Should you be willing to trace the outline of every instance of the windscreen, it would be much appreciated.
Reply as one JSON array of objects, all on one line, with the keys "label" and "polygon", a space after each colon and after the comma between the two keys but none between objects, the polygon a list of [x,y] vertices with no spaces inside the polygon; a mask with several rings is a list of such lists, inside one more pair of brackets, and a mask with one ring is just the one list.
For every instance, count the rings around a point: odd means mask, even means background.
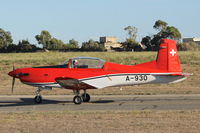
[{"label": "windscreen", "polygon": [[75,58],[71,60],[72,62],[71,61],[72,67],[73,68],[103,68],[104,62],[106,62],[102,60],[97,58]]}]

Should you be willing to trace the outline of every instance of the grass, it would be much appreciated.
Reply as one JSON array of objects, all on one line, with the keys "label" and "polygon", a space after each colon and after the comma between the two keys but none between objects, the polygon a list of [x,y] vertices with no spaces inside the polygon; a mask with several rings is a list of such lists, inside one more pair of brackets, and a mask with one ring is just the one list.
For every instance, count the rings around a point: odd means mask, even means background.
[{"label": "grass", "polygon": [[86,133],[90,132],[101,133],[103,132],[108,133],[116,133],[114,132],[122,133],[126,132],[127,133],[161,133],[161,132],[168,133],[180,132],[183,133],[198,133],[200,129],[200,111],[140,111],[118,112],[114,111],[104,112],[85,112],[77,111],[79,112],[73,111],[74,112],[66,111],[63,112],[34,112],[12,113],[0,113],[0,126],[1,132],[30,133],[28,132],[49,133],[53,133],[55,132],[60,133],[64,132],[75,133]]},{"label": "grass", "polygon": [[[14,64],[16,68],[27,67],[37,66],[50,65],[62,64],[66,60],[72,57],[83,56],[88,56],[101,58],[107,61],[130,65],[137,64],[148,61],[155,60],[157,52],[40,52],[38,53],[18,53],[4,54],[0,54],[0,82],[1,80],[0,89],[0,94],[11,94],[10,90],[11,86],[12,78],[7,75],[8,72],[12,70],[13,64]],[[200,94],[200,81],[199,83],[200,75],[200,52],[196,51],[194,52],[179,52],[179,54],[182,65],[183,72],[193,73],[194,75],[189,77],[186,81],[177,84],[165,85],[146,85],[126,87],[122,87],[122,91],[120,87],[112,87],[101,90],[90,90],[90,94],[109,94],[107,95],[116,94],[124,94],[122,95],[131,94],[149,95],[156,94]],[[17,80],[16,82],[14,94],[34,94],[34,88],[29,86],[24,85]],[[59,89],[55,89],[52,91],[44,91],[43,94],[72,94],[71,90]]]},{"label": "grass", "polygon": [[[59,133],[64,132],[77,133],[96,132],[94,133],[107,132],[112,133],[116,132],[120,133],[124,132],[129,133],[162,133],[160,132],[169,133],[179,132],[184,133],[198,133],[200,129],[200,111],[126,111],[94,111],[90,112],[74,111],[60,111],[56,112],[20,112],[16,113],[0,112],[0,132],[10,133],[8,132],[19,133],[27,133],[31,132],[46,133],[52,133],[56,132]],[[47,53],[26,53],[4,54],[0,54],[0,95],[5,94],[10,94],[12,78],[6,74],[11,71],[14,63],[16,68],[36,66],[61,64],[68,58],[79,56],[87,56],[98,57],[108,61],[125,64],[131,64],[140,63],[153,60],[156,58],[156,52],[138,52],[140,53],[128,52],[85,52],[68,52],[64,53],[60,52],[51,52]],[[200,94],[200,52],[179,52],[183,72],[194,73],[194,75],[190,77],[185,81],[181,83],[168,85],[146,85],[127,87],[116,87],[112,87],[99,90],[90,90],[89,93],[99,95],[103,94],[112,95],[117,94],[121,95],[136,94],[142,95],[163,94]],[[15,85],[14,94],[34,94],[34,88],[23,84],[17,80]],[[59,89],[55,89],[51,91],[43,91],[42,93],[47,95],[56,94],[72,94],[72,90]]]}]

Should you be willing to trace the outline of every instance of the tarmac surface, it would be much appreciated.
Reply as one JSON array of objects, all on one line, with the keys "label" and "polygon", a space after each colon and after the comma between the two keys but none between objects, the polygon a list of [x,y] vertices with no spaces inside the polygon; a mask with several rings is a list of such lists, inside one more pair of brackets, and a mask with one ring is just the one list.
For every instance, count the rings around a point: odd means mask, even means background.
[{"label": "tarmac surface", "polygon": [[88,103],[83,103],[80,105],[75,105],[72,101],[72,100],[74,96],[70,95],[64,96],[66,95],[63,95],[43,96],[43,102],[40,104],[36,104],[33,100],[34,96],[20,95],[8,96],[4,95],[0,95],[0,112],[15,112],[38,111],[115,111],[120,111],[143,110],[200,110],[200,96],[199,94],[195,94],[193,95],[107,95],[97,96],[91,95],[91,101]]}]

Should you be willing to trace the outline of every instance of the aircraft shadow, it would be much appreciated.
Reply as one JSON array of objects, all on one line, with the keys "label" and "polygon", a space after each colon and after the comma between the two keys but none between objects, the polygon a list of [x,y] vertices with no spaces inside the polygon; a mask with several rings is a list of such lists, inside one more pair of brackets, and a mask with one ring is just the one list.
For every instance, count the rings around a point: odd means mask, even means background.
[{"label": "aircraft shadow", "polygon": [[96,101],[92,101],[89,103],[111,103],[116,101],[113,100],[100,100]]},{"label": "aircraft shadow", "polygon": [[[30,106],[37,105],[35,106],[40,105],[55,104],[60,104],[73,103],[73,101],[69,101],[63,100],[65,101],[58,100],[60,101],[56,100],[53,100],[43,99],[42,103],[39,104],[35,103],[33,98],[20,98],[20,102],[19,100],[15,101],[14,100],[10,101],[0,101],[0,108],[2,107],[6,107],[21,106]],[[113,100],[100,100],[96,101],[91,101],[88,103],[111,103],[116,101]]]},{"label": "aircraft shadow", "polygon": [[26,106],[39,105],[54,104],[70,103],[72,103],[72,101],[65,101],[51,100],[43,99],[42,103],[39,104],[35,103],[33,98],[20,98],[20,102],[19,100],[17,101],[0,101],[0,107],[5,107],[20,106]]}]

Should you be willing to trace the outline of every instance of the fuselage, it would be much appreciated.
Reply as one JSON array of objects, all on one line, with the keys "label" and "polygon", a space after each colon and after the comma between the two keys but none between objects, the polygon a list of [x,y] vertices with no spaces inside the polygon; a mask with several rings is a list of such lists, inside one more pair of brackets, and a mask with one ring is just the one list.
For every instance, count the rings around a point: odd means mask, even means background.
[{"label": "fuselage", "polygon": [[[124,65],[107,62],[105,62],[104,66],[101,68],[73,68],[63,67],[63,68],[59,66],[58,68],[51,66],[44,67],[28,68],[17,69],[9,73],[10,76],[13,76],[20,79],[21,82],[28,85],[40,87],[61,87],[56,80],[57,78],[61,78],[70,77],[70,82],[74,79],[79,81],[80,85],[75,87],[77,88],[75,89],[90,89],[103,88],[113,86],[135,85],[140,84],[164,83],[173,83],[181,81],[187,78],[184,77],[186,76],[181,75],[181,73],[178,74],[173,72],[167,72],[156,68],[156,61],[146,63],[137,65]],[[68,86],[64,88],[68,89],[74,89],[73,84],[72,86]],[[81,88],[82,83],[88,84],[86,85],[88,86],[82,86]],[[175,75],[172,74],[177,74]]]}]

